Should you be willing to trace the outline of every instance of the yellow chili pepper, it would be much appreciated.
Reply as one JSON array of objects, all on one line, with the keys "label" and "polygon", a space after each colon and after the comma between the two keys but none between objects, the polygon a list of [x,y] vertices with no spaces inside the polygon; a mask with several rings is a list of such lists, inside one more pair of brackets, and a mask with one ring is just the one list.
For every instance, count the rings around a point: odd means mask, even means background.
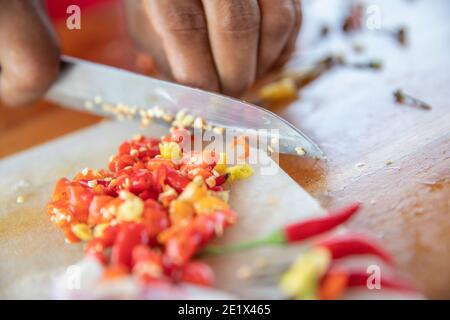
[{"label": "yellow chili pepper", "polygon": [[216,197],[212,196],[207,196],[194,203],[194,207],[197,214],[211,214],[217,211],[226,210],[230,209],[229,208],[228,204],[222,200]]},{"label": "yellow chili pepper", "polygon": [[219,160],[218,160],[216,165],[214,168],[214,170],[218,172],[220,174],[224,174],[227,168],[227,155],[224,153],[220,153],[219,156]]},{"label": "yellow chili pepper", "polygon": [[236,180],[240,180],[249,178],[253,173],[254,171],[252,167],[248,164],[244,164],[242,165],[238,165],[226,168],[226,172],[230,174],[229,178],[228,178],[231,182]]},{"label": "yellow chili pepper", "polygon": [[143,200],[138,197],[133,195],[130,193],[127,197],[125,201],[118,207],[117,215],[117,219],[121,221],[132,222],[136,222],[141,219],[144,208],[144,204]]},{"label": "yellow chili pepper", "polygon": [[95,226],[93,234],[94,237],[99,238],[103,237],[104,233],[106,229],[110,224],[108,223],[103,223],[101,224],[97,224],[99,225]]},{"label": "yellow chili pepper", "polygon": [[175,142],[163,142],[159,145],[160,151],[160,153],[163,159],[176,160],[180,159],[181,155],[181,149],[179,145]]},{"label": "yellow chili pepper", "polygon": [[80,223],[82,224],[78,224],[72,225],[71,229],[74,235],[83,241],[89,241],[92,237],[92,232],[88,225],[86,224]]},{"label": "yellow chili pepper", "polygon": [[173,225],[178,224],[194,216],[195,212],[193,205],[190,202],[176,199],[178,200],[175,200],[170,203],[169,212],[171,221]]},{"label": "yellow chili pepper", "polygon": [[202,178],[196,178],[188,184],[184,190],[180,195],[178,199],[181,200],[188,201],[192,203],[196,202],[197,201],[206,196],[207,196],[207,188]]},{"label": "yellow chili pepper", "polygon": [[279,286],[282,292],[288,297],[296,299],[316,299],[319,281],[326,271],[331,261],[331,254],[326,248],[315,248],[299,256],[293,264],[282,276],[280,280]]}]

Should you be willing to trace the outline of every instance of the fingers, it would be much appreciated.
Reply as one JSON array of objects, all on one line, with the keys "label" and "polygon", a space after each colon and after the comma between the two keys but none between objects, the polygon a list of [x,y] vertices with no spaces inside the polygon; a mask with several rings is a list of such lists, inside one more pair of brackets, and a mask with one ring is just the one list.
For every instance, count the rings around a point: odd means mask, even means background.
[{"label": "fingers", "polygon": [[301,28],[302,20],[301,0],[292,0],[294,7],[295,17],[295,21],[294,26],[288,39],[287,43],[280,56],[274,65],[274,67],[279,67],[285,64],[290,58],[292,54],[295,50],[297,39]]},{"label": "fingers", "polygon": [[285,48],[296,26],[296,19],[297,13],[292,0],[279,0],[275,1],[271,0],[259,0],[261,15],[261,34],[259,48],[258,75],[262,75],[268,71],[278,59]]},{"label": "fingers", "polygon": [[1,68],[0,83],[0,98],[5,104],[12,105],[27,104],[39,98],[47,90],[58,74],[59,60],[59,53],[56,42],[44,13],[38,2],[30,1],[12,1],[0,0],[0,64]]},{"label": "fingers", "polygon": [[128,31],[132,39],[139,49],[151,55],[161,72],[170,79],[173,78],[169,63],[166,56],[163,45],[160,45],[162,41],[149,19],[145,10],[145,0],[126,0],[124,3],[125,12],[128,18],[127,21]]},{"label": "fingers", "polygon": [[200,0],[148,0],[146,3],[146,10],[152,24],[162,40],[165,52],[173,75],[176,81],[188,85],[214,91],[219,91],[219,80],[217,75],[209,45],[208,38],[207,26],[201,2]]},{"label": "fingers", "polygon": [[221,84],[223,93],[236,96],[243,92],[246,88],[252,84],[256,77],[258,53],[258,47],[260,27],[260,17],[259,8],[257,0],[204,0],[202,1],[206,16],[208,27],[210,44]]}]

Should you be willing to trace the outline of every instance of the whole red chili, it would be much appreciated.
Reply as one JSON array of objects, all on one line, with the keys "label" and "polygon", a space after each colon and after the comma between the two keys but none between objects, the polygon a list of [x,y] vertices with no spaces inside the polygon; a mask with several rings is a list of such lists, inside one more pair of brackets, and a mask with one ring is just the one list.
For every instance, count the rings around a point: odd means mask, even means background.
[{"label": "whole red chili", "polygon": [[308,220],[297,223],[290,224],[284,227],[283,230],[285,240],[284,242],[290,243],[299,241],[310,238],[316,235],[321,234],[332,229],[341,224],[345,222],[349,219],[358,211],[360,207],[360,203],[355,203],[340,209],[331,212],[326,216]]},{"label": "whole red chili", "polygon": [[384,261],[389,264],[393,264],[393,260],[392,256],[383,249],[376,244],[372,240],[367,237],[361,235],[347,234],[345,235],[339,235],[321,241],[316,244],[318,246],[327,248],[331,254],[333,260],[343,258],[352,255],[372,255],[376,256],[380,258]]},{"label": "whole red chili", "polygon": [[[398,291],[417,292],[417,289],[413,287],[413,286],[395,278],[390,275],[382,274],[379,280],[380,280],[379,284],[382,289],[392,289]],[[347,275],[348,279],[348,288],[357,287],[363,287],[367,288],[371,280],[371,274],[366,272],[366,270],[350,270]]]},{"label": "whole red chili", "polygon": [[355,203],[340,209],[330,212],[330,214],[322,217],[305,220],[295,223],[289,224],[282,228],[273,232],[267,236],[259,239],[233,245],[219,247],[217,246],[209,246],[202,251],[202,254],[214,254],[214,255],[247,250],[269,245],[283,245],[289,243],[295,243],[321,234],[331,230],[345,222],[353,216],[360,208],[360,203]]}]

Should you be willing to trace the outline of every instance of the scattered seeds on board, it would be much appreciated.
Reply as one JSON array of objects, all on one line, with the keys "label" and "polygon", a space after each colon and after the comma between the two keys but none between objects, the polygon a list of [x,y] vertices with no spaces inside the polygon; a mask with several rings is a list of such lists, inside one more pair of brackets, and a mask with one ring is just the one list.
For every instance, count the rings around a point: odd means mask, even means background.
[{"label": "scattered seeds on board", "polygon": [[25,200],[25,196],[21,195],[19,195],[16,199],[16,203],[20,204],[24,203],[26,199]]},{"label": "scattered seeds on board", "polygon": [[255,267],[260,268],[264,268],[268,266],[269,264],[268,258],[260,256],[262,257],[257,257],[254,262]]},{"label": "scattered seeds on board", "polygon": [[99,95],[98,95],[94,97],[94,102],[97,104],[101,104],[103,101],[102,97]]},{"label": "scattered seeds on board", "polygon": [[298,155],[302,156],[306,155],[306,150],[302,147],[299,147],[295,148],[295,150]]},{"label": "scattered seeds on board", "polygon": [[432,109],[431,105],[421,100],[410,95],[405,93],[402,89],[398,89],[393,92],[393,95],[396,103],[404,105],[407,105],[420,108],[428,111]]},{"label": "scattered seeds on board", "polygon": [[362,163],[357,163],[355,166],[358,168],[363,168],[365,165],[365,163],[361,162]]},{"label": "scattered seeds on board", "polygon": [[86,104],[84,105],[86,109],[90,110],[94,108],[94,102],[90,101],[92,100],[88,100],[84,103]]},{"label": "scattered seeds on board", "polygon": [[252,274],[252,270],[249,266],[243,265],[245,266],[241,266],[237,271],[237,277],[240,279],[244,280],[250,278]]}]

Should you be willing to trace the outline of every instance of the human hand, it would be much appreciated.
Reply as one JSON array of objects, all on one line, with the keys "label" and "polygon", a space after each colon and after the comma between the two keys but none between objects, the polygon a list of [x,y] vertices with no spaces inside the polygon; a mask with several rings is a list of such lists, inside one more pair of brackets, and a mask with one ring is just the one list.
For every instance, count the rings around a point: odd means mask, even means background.
[{"label": "human hand", "polygon": [[0,0],[0,100],[7,105],[18,105],[27,104],[37,99],[46,91],[58,74],[59,58],[59,52],[56,42],[56,38],[52,33],[50,25],[46,18],[42,5],[42,1],[28,0]]},{"label": "human hand", "polygon": [[240,94],[253,83],[255,79],[274,67],[283,65],[288,59],[294,49],[302,18],[300,0],[133,0],[126,0],[126,6],[130,33],[141,49],[153,56],[163,73],[180,83],[213,91],[221,91],[226,94],[236,96]]}]

